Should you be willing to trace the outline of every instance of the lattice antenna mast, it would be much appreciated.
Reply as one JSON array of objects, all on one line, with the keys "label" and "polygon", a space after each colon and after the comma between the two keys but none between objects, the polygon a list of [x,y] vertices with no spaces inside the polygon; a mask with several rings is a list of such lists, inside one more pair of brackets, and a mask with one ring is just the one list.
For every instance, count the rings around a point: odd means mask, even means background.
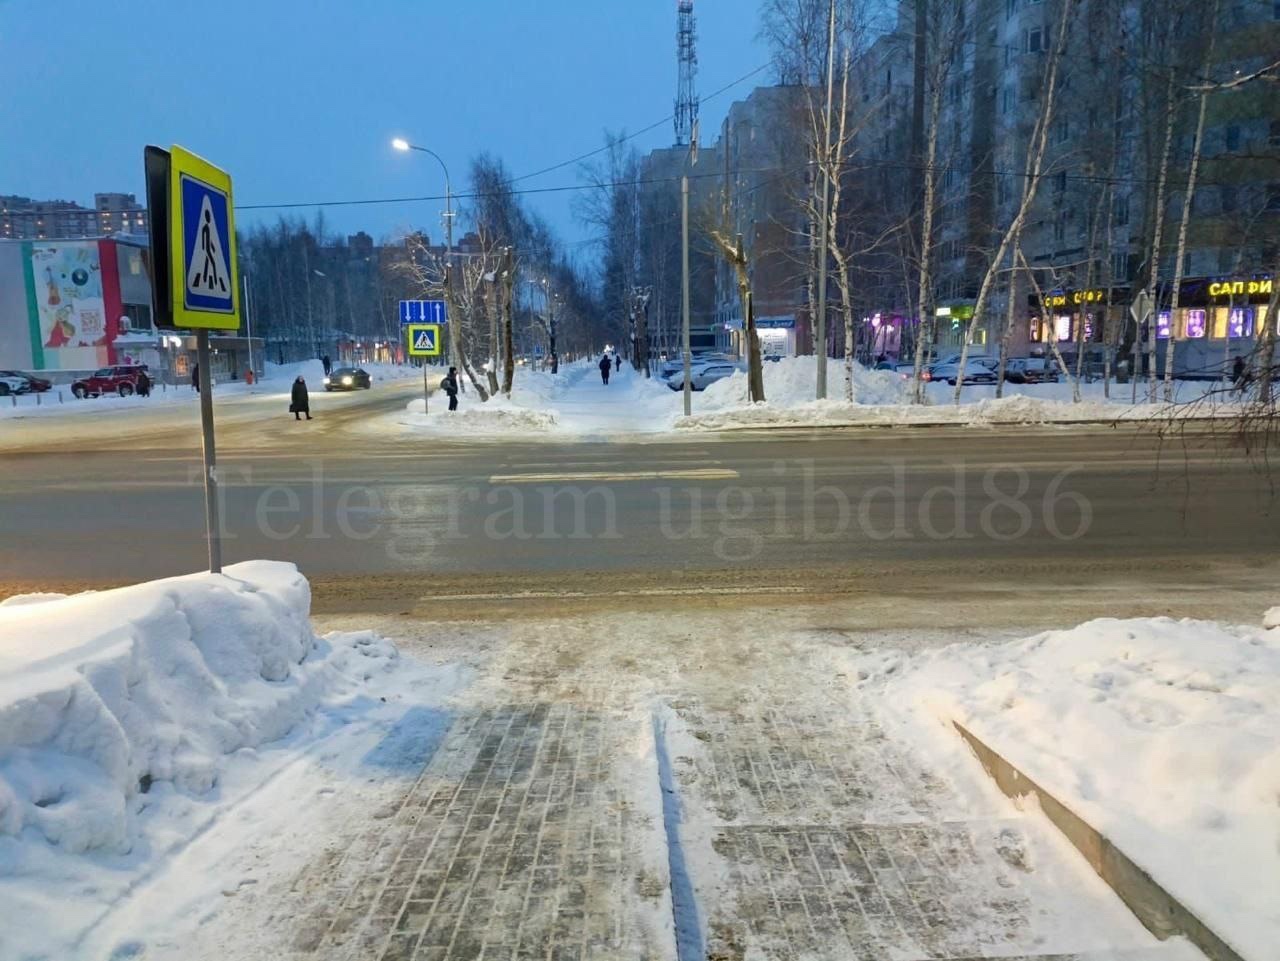
[{"label": "lattice antenna mast", "polygon": [[677,30],[678,87],[674,115],[676,146],[688,146],[696,129],[699,107],[699,100],[695,90],[695,80],[697,69],[696,40],[696,26],[692,0],[677,0],[678,17]]}]

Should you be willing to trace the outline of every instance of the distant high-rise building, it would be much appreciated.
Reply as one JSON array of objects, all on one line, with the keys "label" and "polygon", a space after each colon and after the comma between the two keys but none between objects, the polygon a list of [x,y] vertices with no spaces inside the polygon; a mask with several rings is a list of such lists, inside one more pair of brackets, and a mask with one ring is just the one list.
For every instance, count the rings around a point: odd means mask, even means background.
[{"label": "distant high-rise building", "polygon": [[135,195],[122,193],[96,193],[93,208],[87,208],[68,200],[34,200],[28,197],[13,195],[0,195],[0,239],[28,239],[33,240],[87,238],[111,236],[146,235],[148,231],[147,209],[138,203]]}]

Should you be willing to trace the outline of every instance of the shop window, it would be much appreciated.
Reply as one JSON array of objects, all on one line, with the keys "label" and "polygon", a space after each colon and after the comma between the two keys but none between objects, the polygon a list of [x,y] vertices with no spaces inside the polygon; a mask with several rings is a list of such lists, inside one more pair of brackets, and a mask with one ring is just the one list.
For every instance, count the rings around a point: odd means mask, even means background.
[{"label": "shop window", "polygon": [[1251,308],[1239,307],[1230,309],[1227,327],[1228,336],[1232,338],[1244,338],[1253,336],[1254,312]]},{"label": "shop window", "polygon": [[1187,339],[1201,339],[1205,337],[1207,324],[1207,311],[1203,309],[1193,309],[1186,312],[1184,335]]},{"label": "shop window", "polygon": [[1210,336],[1214,339],[1221,339],[1225,338],[1227,334],[1229,309],[1225,307],[1212,308],[1211,316],[1212,320]]},{"label": "shop window", "polygon": [[1032,342],[1039,342],[1041,339],[1041,323],[1039,319],[1032,319],[1029,324],[1029,340]]},{"label": "shop window", "polygon": [[1169,311],[1160,311],[1157,318],[1156,331],[1156,335],[1158,339],[1169,339],[1171,334],[1172,326],[1171,316]]},{"label": "shop window", "polygon": [[1056,338],[1060,343],[1072,340],[1072,317],[1069,315],[1058,315],[1054,317],[1055,333]]}]

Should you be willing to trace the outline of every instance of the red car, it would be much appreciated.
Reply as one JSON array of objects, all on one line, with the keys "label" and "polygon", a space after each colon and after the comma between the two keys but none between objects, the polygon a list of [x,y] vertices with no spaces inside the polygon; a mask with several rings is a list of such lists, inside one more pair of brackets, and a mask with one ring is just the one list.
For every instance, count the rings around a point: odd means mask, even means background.
[{"label": "red car", "polygon": [[107,394],[117,394],[123,397],[133,395],[136,391],[138,375],[148,370],[147,365],[118,365],[100,369],[90,376],[74,382],[71,387],[73,395],[78,398],[95,397]]}]

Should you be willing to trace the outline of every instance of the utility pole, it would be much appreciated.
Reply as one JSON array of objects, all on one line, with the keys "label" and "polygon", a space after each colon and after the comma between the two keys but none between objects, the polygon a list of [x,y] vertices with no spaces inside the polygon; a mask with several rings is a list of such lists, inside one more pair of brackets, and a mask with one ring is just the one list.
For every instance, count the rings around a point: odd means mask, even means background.
[{"label": "utility pole", "polygon": [[681,183],[682,211],[682,340],[684,377],[683,394],[683,407],[685,416],[691,415],[691,362],[690,329],[690,279],[689,256],[689,184],[688,175],[684,174]]},{"label": "utility pole", "polygon": [[253,358],[251,297],[249,282],[249,275],[246,270],[242,276],[244,310],[247,332],[247,337],[249,369],[252,375],[251,380],[256,378],[256,371]]},{"label": "utility pole", "polygon": [[549,336],[549,348],[551,364],[551,371],[553,375],[558,373],[558,361],[556,331],[556,324],[554,312],[554,295],[547,289],[548,330]]},{"label": "utility pole", "polygon": [[825,399],[827,395],[827,339],[826,335],[828,239],[829,229],[831,131],[833,102],[835,31],[835,0],[829,0],[829,25],[827,63],[826,107],[824,117],[822,156],[820,167],[823,179],[820,224],[819,252],[816,331],[817,352],[816,399]]}]

